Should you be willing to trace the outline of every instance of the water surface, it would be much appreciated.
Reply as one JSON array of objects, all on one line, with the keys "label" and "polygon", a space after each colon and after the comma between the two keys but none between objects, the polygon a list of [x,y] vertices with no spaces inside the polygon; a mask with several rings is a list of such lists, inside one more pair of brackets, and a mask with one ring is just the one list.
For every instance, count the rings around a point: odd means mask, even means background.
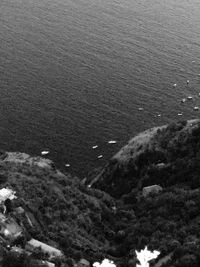
[{"label": "water surface", "polygon": [[[200,105],[200,99],[198,95],[200,91],[200,23],[200,2],[195,0],[57,0],[2,0],[0,4],[0,122],[0,148],[12,151],[23,151],[39,155],[42,150],[50,149],[49,157],[56,161],[61,166],[67,163],[71,164],[70,170],[83,177],[91,168],[101,166],[131,137],[138,132],[156,125],[160,125],[180,119],[189,119],[198,117],[199,113],[194,111],[192,107]],[[190,94],[194,96],[193,101],[181,104],[179,100]],[[107,144],[107,140],[117,140],[118,144]],[[96,159],[99,154],[103,155],[103,159]],[[181,118],[176,115],[180,112],[184,113]],[[95,144],[100,146],[96,149],[91,149]],[[139,107],[144,107],[144,111],[138,111]],[[189,86],[185,83],[190,80]],[[176,89],[172,86],[177,83]]]}]

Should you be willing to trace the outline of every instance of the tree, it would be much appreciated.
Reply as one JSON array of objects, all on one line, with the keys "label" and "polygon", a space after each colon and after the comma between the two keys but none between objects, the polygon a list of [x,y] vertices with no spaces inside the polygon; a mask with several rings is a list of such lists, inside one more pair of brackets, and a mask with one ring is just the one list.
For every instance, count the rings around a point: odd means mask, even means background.
[{"label": "tree", "polygon": [[182,267],[198,267],[197,263],[197,259],[195,255],[191,254],[187,254],[185,255],[181,258],[179,263],[178,266],[179,267],[179,266]]},{"label": "tree", "polygon": [[3,257],[2,263],[2,267],[30,267],[30,257],[26,254],[24,253],[20,254],[10,251],[6,253],[5,253]]}]

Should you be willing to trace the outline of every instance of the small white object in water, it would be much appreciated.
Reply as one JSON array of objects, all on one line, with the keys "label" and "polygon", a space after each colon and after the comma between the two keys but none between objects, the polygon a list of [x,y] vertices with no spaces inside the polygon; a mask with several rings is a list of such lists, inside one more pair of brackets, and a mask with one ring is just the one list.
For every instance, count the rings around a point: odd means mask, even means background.
[{"label": "small white object in water", "polygon": [[190,100],[194,98],[191,96],[186,97],[189,99],[187,100]]},{"label": "small white object in water", "polygon": [[103,155],[99,155],[98,158],[99,159],[103,157]]},{"label": "small white object in water", "polygon": [[66,167],[70,167],[70,164],[66,163],[68,164],[65,164]]},{"label": "small white object in water", "polygon": [[157,117],[161,117],[161,114],[158,114]]},{"label": "small white object in water", "polygon": [[92,146],[93,149],[95,149],[99,146],[97,145]]},{"label": "small white object in water", "polygon": [[187,84],[189,84],[189,80],[187,80]]},{"label": "small white object in water", "polygon": [[200,107],[196,106],[195,105],[194,110],[199,110],[199,108]]},{"label": "small white object in water", "polygon": [[113,140],[108,141],[109,144],[114,144],[118,142],[114,140]]},{"label": "small white object in water", "polygon": [[140,111],[143,111],[145,109],[141,107],[137,109]]},{"label": "small white object in water", "polygon": [[184,97],[181,101],[182,103],[186,102],[186,99]]},{"label": "small white object in water", "polygon": [[195,63],[195,60],[193,60],[192,63]]},{"label": "small white object in water", "polygon": [[173,87],[176,87],[177,86],[176,82],[174,85],[173,83]]},{"label": "small white object in water", "polygon": [[49,151],[43,151],[42,150],[41,155],[45,155],[49,154]]},{"label": "small white object in water", "polygon": [[178,116],[182,116],[183,114],[182,113],[178,113]]}]

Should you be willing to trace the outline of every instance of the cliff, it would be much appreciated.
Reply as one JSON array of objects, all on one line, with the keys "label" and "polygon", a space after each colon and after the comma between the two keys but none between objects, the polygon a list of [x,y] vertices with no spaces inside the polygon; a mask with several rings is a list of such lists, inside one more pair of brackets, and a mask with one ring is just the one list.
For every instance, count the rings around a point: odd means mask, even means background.
[{"label": "cliff", "polygon": [[[200,197],[200,120],[191,120],[189,121],[182,121],[168,125],[151,129],[144,132],[135,137],[113,157],[98,176],[97,176],[89,183],[94,187],[109,193],[113,197],[124,207],[134,212],[135,221],[131,226],[128,222],[124,224],[125,239],[120,241],[116,247],[121,254],[125,250],[130,252],[124,254],[129,259],[134,248],[144,248],[145,244],[150,248],[161,251],[157,265],[154,261],[155,266],[160,266],[159,263],[164,259],[169,259],[168,263],[163,264],[162,266],[200,266],[200,215],[199,211]],[[150,188],[153,184],[163,189],[144,195],[143,187]]]},{"label": "cliff", "polygon": [[[172,168],[175,168],[177,173],[180,160],[189,159],[191,160],[189,153],[194,154],[198,152],[198,142],[199,120],[189,120],[153,128],[139,134],[132,139],[115,155],[111,159],[99,175],[93,178],[90,184],[94,187],[98,188],[107,192],[115,198],[120,198],[123,194],[127,194],[134,188],[140,189],[140,188],[157,182],[161,185],[166,185],[164,179],[151,178],[148,182],[148,173],[156,169],[156,176],[163,176],[165,172],[172,172]],[[169,179],[166,177],[168,184],[170,184]],[[170,178],[171,181],[174,178]]]}]

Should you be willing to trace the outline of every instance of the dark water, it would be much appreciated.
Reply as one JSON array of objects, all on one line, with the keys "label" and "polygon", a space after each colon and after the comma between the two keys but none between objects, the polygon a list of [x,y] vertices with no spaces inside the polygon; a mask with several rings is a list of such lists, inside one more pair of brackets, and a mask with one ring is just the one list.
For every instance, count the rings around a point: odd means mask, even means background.
[{"label": "dark water", "polygon": [[[52,152],[48,155],[63,167],[66,162],[71,164],[70,170],[82,176],[90,169],[104,164],[128,139],[138,132],[147,128],[181,119],[197,118],[200,113],[193,110],[194,106],[200,105],[200,98],[198,94],[200,90],[200,59],[200,0],[0,0],[0,143],[0,147],[7,150],[14,151],[18,150],[39,155],[41,150],[48,149]],[[190,94],[194,96],[192,101],[181,104],[180,99]],[[110,145],[105,142],[115,139],[117,144]],[[100,147],[94,151],[91,147],[96,144]],[[97,156],[101,154],[105,156],[98,161]],[[184,112],[182,118],[176,115],[180,112]],[[188,78],[190,81],[189,86],[185,85]],[[138,107],[143,107],[144,111],[138,111]],[[177,88],[173,87],[173,83],[177,83]],[[162,117],[155,117],[159,112]]]}]

